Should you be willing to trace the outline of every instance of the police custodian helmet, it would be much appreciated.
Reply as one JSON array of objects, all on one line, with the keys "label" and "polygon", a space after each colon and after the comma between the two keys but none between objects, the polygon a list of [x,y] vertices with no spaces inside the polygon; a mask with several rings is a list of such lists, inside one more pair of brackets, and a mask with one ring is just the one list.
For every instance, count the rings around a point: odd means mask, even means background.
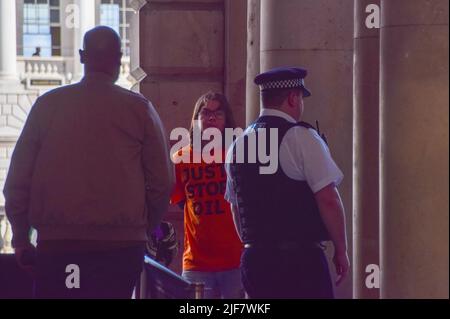
[{"label": "police custodian helmet", "polygon": [[306,88],[304,80],[308,74],[306,69],[302,68],[292,67],[281,67],[272,69],[259,75],[255,79],[255,84],[260,86],[261,92],[272,90],[283,89],[288,89],[301,88],[303,91],[303,96],[307,97],[311,96],[311,92]]}]

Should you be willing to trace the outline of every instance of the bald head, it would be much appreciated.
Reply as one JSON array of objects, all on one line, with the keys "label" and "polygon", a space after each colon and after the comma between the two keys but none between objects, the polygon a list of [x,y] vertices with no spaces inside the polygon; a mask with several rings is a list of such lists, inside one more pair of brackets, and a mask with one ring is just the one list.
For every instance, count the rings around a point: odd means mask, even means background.
[{"label": "bald head", "polygon": [[114,53],[119,54],[121,49],[121,40],[118,34],[111,28],[104,26],[99,26],[87,32],[84,37],[84,41],[83,45],[84,51],[90,52],[107,53]]},{"label": "bald head", "polygon": [[121,40],[118,34],[111,28],[104,26],[99,26],[87,32],[84,37],[83,50],[80,50],[81,63],[85,64],[86,72],[101,72],[116,76],[116,74],[120,68],[122,55],[121,50]]}]

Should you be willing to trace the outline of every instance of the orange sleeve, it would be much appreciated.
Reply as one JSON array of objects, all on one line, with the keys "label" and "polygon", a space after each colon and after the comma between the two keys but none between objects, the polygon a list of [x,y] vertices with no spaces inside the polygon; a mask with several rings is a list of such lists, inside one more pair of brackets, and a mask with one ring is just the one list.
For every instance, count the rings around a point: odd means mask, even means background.
[{"label": "orange sleeve", "polygon": [[176,164],[175,167],[175,174],[176,180],[175,184],[170,200],[171,204],[177,204],[181,202],[186,200],[185,190],[185,186],[182,180],[182,168],[183,164]]}]

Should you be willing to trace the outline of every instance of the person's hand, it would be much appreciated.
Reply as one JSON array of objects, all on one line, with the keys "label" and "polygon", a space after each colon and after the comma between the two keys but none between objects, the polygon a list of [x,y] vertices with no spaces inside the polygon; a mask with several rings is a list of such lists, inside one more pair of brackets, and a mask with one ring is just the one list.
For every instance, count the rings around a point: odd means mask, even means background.
[{"label": "person's hand", "polygon": [[348,255],[346,251],[344,252],[336,252],[333,259],[334,265],[335,263],[336,272],[338,276],[336,282],[336,286],[340,285],[347,275],[349,270],[350,264]]},{"label": "person's hand", "polygon": [[30,275],[30,276],[34,276],[35,272],[35,267],[34,269],[35,264],[36,248],[31,244],[29,243],[22,246],[15,247],[15,252],[16,260],[20,268]]}]

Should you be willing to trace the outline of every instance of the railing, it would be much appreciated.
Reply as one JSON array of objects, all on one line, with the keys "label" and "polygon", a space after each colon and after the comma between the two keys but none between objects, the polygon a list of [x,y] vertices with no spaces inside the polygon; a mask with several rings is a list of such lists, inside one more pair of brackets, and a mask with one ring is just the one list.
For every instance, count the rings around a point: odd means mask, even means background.
[{"label": "railing", "polygon": [[[54,87],[71,83],[74,79],[74,75],[75,63],[79,63],[72,57],[17,57],[17,70],[20,77],[24,84],[26,89],[39,89],[43,87]],[[119,78],[117,84],[128,88],[132,86],[132,81],[130,81],[130,57],[123,57]]]},{"label": "railing", "polygon": [[49,87],[63,85],[68,83],[72,80],[74,59],[73,58],[57,57],[17,57],[17,70],[20,77],[24,83],[26,89],[39,88],[45,86]]},{"label": "railing", "polygon": [[[174,272],[146,256],[145,259],[144,268],[136,288],[136,297],[139,299],[204,299],[204,285],[201,283],[192,283],[186,280]],[[14,251],[11,245],[12,233],[11,226],[3,212],[0,212],[0,254],[13,254]]]},{"label": "railing", "polygon": [[121,65],[119,78],[128,79],[128,78],[130,75],[130,59],[129,57],[126,57],[122,58],[122,65]]},{"label": "railing", "polygon": [[128,57],[123,57],[122,60],[122,64],[120,69],[119,78],[117,82],[117,85],[119,85],[127,89],[130,89],[134,83],[133,78],[132,80],[131,73],[130,58]]},{"label": "railing", "polygon": [[12,236],[12,231],[11,226],[3,212],[0,212],[0,254],[12,254],[14,251],[11,244]]},{"label": "railing", "polygon": [[136,290],[138,293],[138,299],[203,299],[204,295],[204,284],[190,283],[177,274],[148,257],[145,257],[144,269],[140,280]]}]

